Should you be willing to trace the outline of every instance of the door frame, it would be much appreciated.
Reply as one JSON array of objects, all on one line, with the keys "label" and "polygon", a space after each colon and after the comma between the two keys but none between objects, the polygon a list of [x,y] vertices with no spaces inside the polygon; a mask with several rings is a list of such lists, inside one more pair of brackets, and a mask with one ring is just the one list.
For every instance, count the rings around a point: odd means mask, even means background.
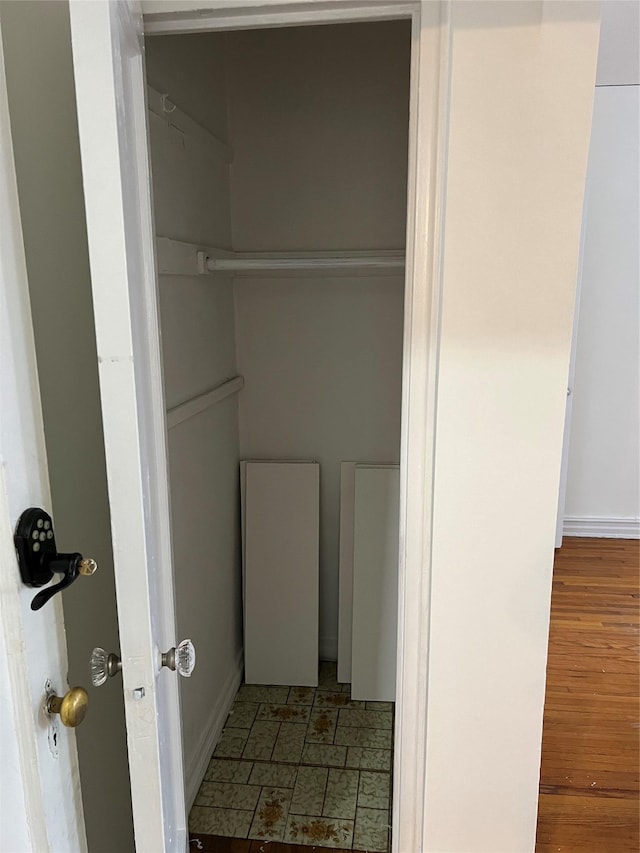
[{"label": "door frame", "polygon": [[151,191],[141,9],[138,0],[70,0],[70,25],[92,291],[116,589],[122,680],[136,849],[147,851],[184,851],[187,835],[178,675],[163,667],[161,654],[177,644],[175,612],[166,424],[158,310],[155,235]]},{"label": "door frame", "polygon": [[[164,35],[214,31],[402,19],[411,20],[411,55],[406,252],[400,476],[400,525],[398,637],[393,810],[393,851],[422,850],[425,809],[432,531],[438,359],[442,288],[443,217],[449,106],[450,56],[450,0],[381,3],[377,0],[304,1],[294,4],[273,0],[245,0],[240,4],[230,4],[224,0],[186,0],[179,12],[152,12],[144,16],[144,35]],[[162,8],[152,2],[142,7]]]}]

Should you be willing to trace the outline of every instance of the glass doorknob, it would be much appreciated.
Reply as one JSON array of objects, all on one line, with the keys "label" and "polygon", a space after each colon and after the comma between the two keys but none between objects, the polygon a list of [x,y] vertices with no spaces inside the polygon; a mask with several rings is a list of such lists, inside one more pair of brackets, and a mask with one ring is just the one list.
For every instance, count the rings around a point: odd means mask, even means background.
[{"label": "glass doorknob", "polygon": [[195,667],[195,647],[190,639],[185,639],[176,647],[172,648],[161,656],[161,665],[178,672],[178,674],[184,677],[190,677]]},{"label": "glass doorknob", "polygon": [[116,675],[122,668],[122,663],[120,657],[113,653],[107,653],[103,648],[97,647],[91,652],[90,663],[91,680],[94,687],[102,686],[106,682],[108,678]]}]

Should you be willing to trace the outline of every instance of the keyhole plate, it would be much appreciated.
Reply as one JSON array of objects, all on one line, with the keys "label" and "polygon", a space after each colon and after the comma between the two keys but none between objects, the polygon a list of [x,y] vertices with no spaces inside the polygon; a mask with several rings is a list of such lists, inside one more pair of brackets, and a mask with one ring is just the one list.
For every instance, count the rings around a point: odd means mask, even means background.
[{"label": "keyhole plate", "polygon": [[48,731],[48,742],[49,750],[53,758],[57,759],[59,755],[60,723],[60,719],[58,715],[47,714],[46,709],[49,698],[55,694],[51,681],[47,680],[45,684],[45,699],[43,707],[43,712],[46,719]]}]

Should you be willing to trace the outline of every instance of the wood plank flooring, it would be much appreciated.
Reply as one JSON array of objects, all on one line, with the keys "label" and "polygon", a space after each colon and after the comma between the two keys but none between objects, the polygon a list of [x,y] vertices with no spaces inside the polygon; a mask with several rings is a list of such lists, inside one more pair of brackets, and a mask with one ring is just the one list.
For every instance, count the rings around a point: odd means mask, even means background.
[{"label": "wood plank flooring", "polygon": [[[563,548],[556,553],[552,600],[536,853],[637,853],[640,848],[639,808],[640,686],[638,641],[640,592],[640,542],[631,540],[565,538]],[[204,853],[304,853],[310,848],[287,844],[201,836]]]},{"label": "wood plank flooring", "polygon": [[636,853],[640,850],[639,807],[640,685],[638,645],[640,542],[632,540],[565,538],[563,547],[556,553],[552,598],[536,853]]}]

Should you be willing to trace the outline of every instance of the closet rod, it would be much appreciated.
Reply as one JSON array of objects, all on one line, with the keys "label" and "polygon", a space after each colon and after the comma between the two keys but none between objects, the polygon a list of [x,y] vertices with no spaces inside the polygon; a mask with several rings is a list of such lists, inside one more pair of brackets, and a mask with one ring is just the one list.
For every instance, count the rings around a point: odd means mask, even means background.
[{"label": "closet rod", "polygon": [[244,385],[244,377],[236,376],[210,390],[172,408],[167,411],[167,427],[170,429],[204,411],[227,397],[240,391]]},{"label": "closet rod", "polygon": [[284,273],[304,270],[321,273],[328,271],[343,272],[353,275],[395,274],[404,270],[405,263],[404,250],[372,250],[300,252],[236,252],[158,236],[156,242],[158,271],[159,275],[185,276],[216,275],[222,277],[277,272]]},{"label": "closet rod", "polygon": [[366,254],[357,255],[321,255],[315,256],[255,257],[214,258],[206,256],[203,264],[208,272],[246,272],[302,270],[401,270],[405,267],[404,253],[382,254]]}]

